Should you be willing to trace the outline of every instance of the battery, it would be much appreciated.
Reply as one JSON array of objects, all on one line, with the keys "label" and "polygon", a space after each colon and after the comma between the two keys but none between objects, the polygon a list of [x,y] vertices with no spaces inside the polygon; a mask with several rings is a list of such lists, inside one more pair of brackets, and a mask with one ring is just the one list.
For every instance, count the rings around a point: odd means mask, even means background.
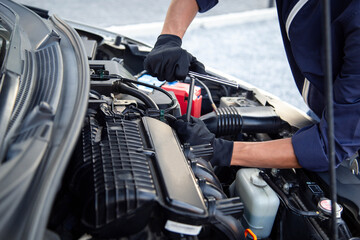
[{"label": "battery", "polygon": [[[180,105],[181,114],[183,115],[186,113],[188,100],[189,98],[189,88],[190,84],[186,83],[178,82],[170,82],[163,85],[162,88],[167,91],[173,91]],[[191,115],[197,118],[201,117],[201,109],[202,101],[201,88],[197,86],[194,87],[194,92],[192,100],[193,102],[192,104]]]}]

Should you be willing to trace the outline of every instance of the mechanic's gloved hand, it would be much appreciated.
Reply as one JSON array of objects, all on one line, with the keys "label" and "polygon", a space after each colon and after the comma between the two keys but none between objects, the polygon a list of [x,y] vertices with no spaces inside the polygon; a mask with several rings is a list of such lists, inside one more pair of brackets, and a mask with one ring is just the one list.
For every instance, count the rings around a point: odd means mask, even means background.
[{"label": "mechanic's gloved hand", "polygon": [[213,155],[210,161],[213,166],[230,166],[231,159],[233,150],[233,143],[234,142],[218,138],[215,138],[215,135],[209,131],[204,122],[198,118],[192,117],[189,122],[185,122],[185,115],[179,119],[170,124],[176,131],[182,143],[188,143],[192,146],[204,144],[211,144],[213,148]]},{"label": "mechanic's gloved hand", "polygon": [[157,78],[162,81],[166,80],[170,82],[177,80],[184,80],[190,69],[191,70],[199,73],[206,74],[204,65],[189,53],[185,50],[181,48],[182,41],[181,38],[175,35],[164,34],[159,36],[155,45],[144,61],[144,67],[148,72],[152,76]]}]

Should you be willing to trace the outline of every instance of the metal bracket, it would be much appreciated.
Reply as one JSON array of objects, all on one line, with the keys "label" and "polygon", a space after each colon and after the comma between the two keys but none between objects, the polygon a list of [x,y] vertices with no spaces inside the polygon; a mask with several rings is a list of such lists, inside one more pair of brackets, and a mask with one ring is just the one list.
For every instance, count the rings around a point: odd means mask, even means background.
[{"label": "metal bracket", "polygon": [[137,103],[136,100],[121,100],[117,99],[113,93],[111,93],[112,103],[112,109],[114,113],[119,113],[123,112],[126,108],[128,106],[132,105],[136,107],[137,107]]}]

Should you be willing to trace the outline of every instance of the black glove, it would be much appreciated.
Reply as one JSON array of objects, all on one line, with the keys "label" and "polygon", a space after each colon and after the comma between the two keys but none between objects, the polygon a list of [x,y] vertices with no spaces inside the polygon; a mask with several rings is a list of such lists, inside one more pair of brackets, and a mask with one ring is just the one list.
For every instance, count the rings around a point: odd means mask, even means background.
[{"label": "black glove", "polygon": [[181,48],[182,41],[181,38],[175,35],[165,34],[159,36],[155,45],[144,61],[144,67],[152,77],[156,77],[161,81],[165,80],[171,82],[177,80],[184,80],[190,69],[191,70],[199,73],[206,74],[204,65],[189,53],[185,50]]},{"label": "black glove", "polygon": [[184,116],[171,124],[176,131],[181,142],[184,143],[188,143],[192,146],[204,144],[211,144],[213,148],[213,155],[210,161],[213,166],[230,166],[231,159],[233,150],[233,143],[234,142],[218,138],[215,138],[214,134],[210,132],[203,121],[197,118],[191,117],[189,122],[184,121],[185,115]]}]

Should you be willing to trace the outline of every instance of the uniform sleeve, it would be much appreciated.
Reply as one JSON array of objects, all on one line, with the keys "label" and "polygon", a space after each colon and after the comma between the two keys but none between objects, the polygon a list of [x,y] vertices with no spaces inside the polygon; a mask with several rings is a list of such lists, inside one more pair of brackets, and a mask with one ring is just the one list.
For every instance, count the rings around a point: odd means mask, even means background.
[{"label": "uniform sleeve", "polygon": [[[343,63],[341,69],[334,82],[334,112],[335,142],[336,160],[337,164],[354,154],[360,147],[360,53],[360,18],[359,11],[353,11],[351,15],[345,18],[343,22],[344,45],[343,56]],[[326,132],[328,127],[326,116],[326,108],[319,123],[299,130],[292,138],[292,142],[296,156],[301,166],[312,171],[324,171],[328,170],[327,145],[328,141]],[[360,9],[360,4],[358,4],[357,9]]]},{"label": "uniform sleeve", "polygon": [[214,7],[218,2],[218,0],[196,0],[197,3],[199,8],[199,12],[202,13],[207,11]]}]

